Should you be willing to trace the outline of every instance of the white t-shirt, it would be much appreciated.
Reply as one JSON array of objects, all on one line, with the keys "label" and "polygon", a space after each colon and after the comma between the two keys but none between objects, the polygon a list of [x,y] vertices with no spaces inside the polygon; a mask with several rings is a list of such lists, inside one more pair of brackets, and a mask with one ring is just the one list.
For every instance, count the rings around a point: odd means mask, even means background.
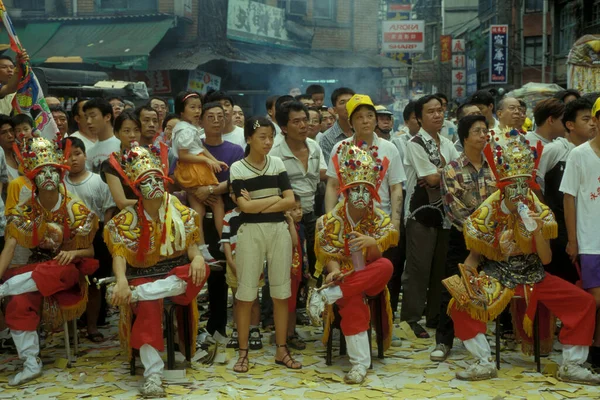
[{"label": "white t-shirt", "polygon": [[172,148],[176,156],[179,157],[179,150],[188,150],[189,153],[193,155],[197,155],[204,152],[204,148],[202,144],[202,137],[199,129],[193,125],[185,121],[179,121],[176,125],[173,131],[172,140]]},{"label": "white t-shirt", "polygon": [[567,160],[571,150],[575,148],[575,145],[564,138],[560,137],[544,146],[538,169],[536,182],[540,185],[543,194],[545,191],[545,175],[556,166],[559,162]]},{"label": "white t-shirt", "polygon": [[[391,215],[392,207],[391,208],[390,188],[392,185],[401,184],[406,180],[405,172],[396,146],[387,140],[381,139],[374,133],[373,146],[377,146],[379,158],[383,160],[386,156],[390,162],[382,183],[378,191],[381,203],[376,203],[389,215]],[[343,141],[334,144],[331,154],[330,162],[328,163],[327,174],[328,177],[337,179],[337,175],[334,164],[331,160],[337,153],[337,149]],[[353,136],[346,140],[355,140]]]},{"label": "white t-shirt", "polygon": [[247,144],[244,135],[244,131],[245,130],[240,127],[236,126],[234,126],[234,128],[231,132],[222,134],[222,139],[227,141],[238,145],[242,147],[242,149],[246,149]]},{"label": "white t-shirt", "polygon": [[112,153],[120,151],[121,141],[113,135],[110,138],[103,141],[98,141],[90,150],[86,152],[87,159],[86,166],[88,170],[95,173],[99,173],[101,169],[102,162],[108,159]]},{"label": "white t-shirt", "polygon": [[588,141],[570,151],[560,188],[563,193],[576,197],[576,208],[577,238],[579,250],[579,254],[600,254],[600,235],[598,235],[598,226],[600,226],[600,160]]},{"label": "white t-shirt", "polygon": [[82,134],[81,133],[80,131],[76,131],[68,136],[69,137],[75,137],[83,141],[83,142],[85,146],[85,151],[87,155],[88,150],[89,151],[95,146],[98,141],[93,141],[88,138]]},{"label": "white t-shirt", "polygon": [[443,124],[442,128],[440,132],[440,135],[452,141],[453,143],[457,138],[457,129],[456,125],[452,122],[448,120],[445,120]]},{"label": "white t-shirt", "polygon": [[68,174],[65,178],[65,184],[68,192],[79,199],[92,211],[97,215],[100,221],[103,221],[105,212],[110,208],[116,206],[108,186],[101,178],[100,175],[87,171],[88,175],[83,181],[77,183],[70,180]]},{"label": "white t-shirt", "polygon": [[[425,150],[422,146],[409,139],[406,145],[404,160],[404,166],[407,179],[406,186],[405,209],[405,219],[409,218],[411,213],[410,208],[410,202],[415,190],[418,180],[430,175],[438,173],[438,167],[431,162]],[[445,165],[459,157],[459,154],[454,145],[450,140],[440,135],[440,146],[439,150],[445,161]],[[417,135],[412,138],[419,136],[430,146],[438,147],[433,138],[424,130],[421,128]],[[449,227],[449,220],[443,225]]]}]

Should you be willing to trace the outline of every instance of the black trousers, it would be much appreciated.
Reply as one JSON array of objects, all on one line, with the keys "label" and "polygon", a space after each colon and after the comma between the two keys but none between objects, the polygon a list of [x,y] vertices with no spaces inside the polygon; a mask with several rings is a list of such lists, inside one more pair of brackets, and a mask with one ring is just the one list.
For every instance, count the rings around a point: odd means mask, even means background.
[{"label": "black trousers", "polygon": [[[209,308],[210,317],[207,322],[206,329],[212,336],[217,330],[221,335],[226,336],[227,314],[228,287],[225,276],[225,264],[223,262],[223,271],[211,271],[210,275],[207,281]],[[213,213],[207,212],[203,222],[205,240],[209,247],[209,251],[213,257],[218,260],[226,260],[225,255],[219,250],[220,246],[220,239],[214,223]]]},{"label": "black trousers", "polygon": [[314,212],[310,212],[304,214],[301,221],[304,228],[306,243],[306,253],[308,261],[310,273],[313,277],[315,272],[316,256],[314,251],[315,239],[315,234],[317,217]]},{"label": "black trousers", "polygon": [[406,239],[404,221],[404,216],[401,217],[400,236],[399,244],[395,247],[392,247],[383,253],[383,257],[388,258],[392,263],[394,268],[392,276],[387,286],[390,294],[390,300],[392,311],[397,312],[399,301],[399,297],[402,286],[402,280],[401,280],[406,260]]},{"label": "black trousers", "polygon": [[[453,226],[450,231],[448,252],[444,275],[444,279],[459,273],[458,264],[463,263],[470,253],[466,248],[464,237],[462,232],[461,232]],[[454,328],[453,321],[447,313],[447,308],[451,297],[445,286],[442,288],[439,318],[436,333],[436,344],[444,344],[450,348],[452,347],[454,336]]]}]

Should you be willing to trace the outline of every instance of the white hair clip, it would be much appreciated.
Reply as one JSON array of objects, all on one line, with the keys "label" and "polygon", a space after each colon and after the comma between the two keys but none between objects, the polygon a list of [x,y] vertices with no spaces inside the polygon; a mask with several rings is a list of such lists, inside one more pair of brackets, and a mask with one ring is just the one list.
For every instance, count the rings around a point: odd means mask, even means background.
[{"label": "white hair clip", "polygon": [[258,120],[255,120],[254,124],[253,125],[253,129],[256,130],[261,127],[261,125]]}]

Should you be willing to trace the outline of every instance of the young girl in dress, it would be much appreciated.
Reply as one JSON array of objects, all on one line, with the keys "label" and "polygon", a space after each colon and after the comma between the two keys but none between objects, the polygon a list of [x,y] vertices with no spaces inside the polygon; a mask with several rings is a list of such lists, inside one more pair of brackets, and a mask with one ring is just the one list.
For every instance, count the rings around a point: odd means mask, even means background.
[{"label": "young girl in dress", "polygon": [[239,348],[239,358],[234,367],[235,372],[246,373],[249,368],[248,351],[250,322],[252,305],[257,296],[264,260],[267,260],[270,291],[273,302],[276,343],[275,363],[279,364],[291,369],[299,369],[303,366],[291,357],[286,344],[288,312],[288,299],[291,295],[290,273],[292,261],[292,242],[284,213],[295,207],[295,199],[285,167],[280,158],[269,156],[275,132],[274,125],[265,117],[252,117],[245,122],[244,134],[247,144],[244,159],[233,163],[230,172],[230,179],[234,194],[241,212],[238,232],[235,263],[238,288],[236,293],[237,307],[236,313]]},{"label": "young girl in dress", "polygon": [[[178,159],[174,174],[175,181],[187,191],[189,205],[199,214],[202,222],[206,212],[205,203],[199,198],[201,189],[207,186],[211,195],[213,190],[219,183],[215,175],[223,169],[228,168],[227,164],[216,160],[204,147],[202,143],[202,135],[199,128],[202,111],[202,102],[199,94],[192,92],[182,92],[175,98],[175,111],[180,118],[173,131],[172,148]],[[222,230],[222,223],[224,215],[224,205],[222,197],[217,195],[212,197],[211,206],[217,231],[221,236]],[[215,259],[210,254],[204,238],[203,226],[201,221],[199,230],[202,255],[208,264],[215,263]]]}]

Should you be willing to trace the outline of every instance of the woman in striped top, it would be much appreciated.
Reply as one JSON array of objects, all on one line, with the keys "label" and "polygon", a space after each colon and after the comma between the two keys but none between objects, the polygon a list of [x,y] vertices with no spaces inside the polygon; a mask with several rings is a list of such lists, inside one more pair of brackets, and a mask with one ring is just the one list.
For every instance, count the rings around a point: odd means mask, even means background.
[{"label": "woman in striped top", "polygon": [[291,239],[286,222],[284,212],[292,209],[295,205],[294,196],[285,167],[279,158],[267,156],[272,147],[275,128],[268,119],[261,117],[254,117],[246,121],[244,132],[247,145],[244,159],[236,162],[231,166],[230,181],[241,212],[236,253],[238,288],[236,295],[238,306],[236,313],[239,347],[239,359],[234,368],[234,372],[247,372],[249,367],[248,354],[248,339],[252,303],[257,297],[260,276],[263,270],[263,261],[267,259],[271,297],[273,298],[276,342],[275,362],[292,369],[301,369],[301,364],[292,358],[286,344],[288,314],[287,309],[287,299],[291,296],[290,273],[292,258],[291,247]]}]

